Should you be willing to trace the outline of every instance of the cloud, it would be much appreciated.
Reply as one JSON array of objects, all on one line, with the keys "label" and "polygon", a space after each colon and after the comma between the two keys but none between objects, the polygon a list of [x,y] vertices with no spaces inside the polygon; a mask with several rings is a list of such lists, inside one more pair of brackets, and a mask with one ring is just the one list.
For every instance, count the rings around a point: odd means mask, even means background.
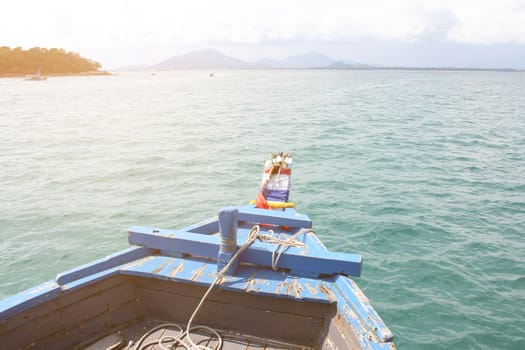
[{"label": "cloud", "polygon": [[447,0],[382,0],[360,1],[352,0],[300,1],[296,0],[284,1],[267,0],[258,2],[225,0],[221,1],[168,1],[152,0],[148,2],[134,0],[122,1],[92,0],[81,7],[75,2],[60,0],[7,2],[0,16],[0,43],[9,45],[77,47],[144,47],[158,45],[184,46],[191,45],[212,45],[216,43],[245,44],[262,44],[270,42],[311,41],[343,42],[367,39],[406,42],[422,42],[426,41],[481,44],[516,43],[525,45],[525,1],[509,0],[465,0],[461,1]]},{"label": "cloud", "polygon": [[525,44],[525,1],[511,1],[507,0],[499,1],[472,1],[459,2],[454,6],[454,13],[458,21],[457,25],[448,32],[447,36],[447,40],[460,43],[485,44],[491,44],[514,43]]}]

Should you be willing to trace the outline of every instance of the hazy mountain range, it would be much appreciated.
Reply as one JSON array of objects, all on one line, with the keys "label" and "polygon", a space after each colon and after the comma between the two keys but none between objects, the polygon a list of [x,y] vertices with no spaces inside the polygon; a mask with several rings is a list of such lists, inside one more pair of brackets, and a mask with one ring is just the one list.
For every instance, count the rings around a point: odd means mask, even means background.
[{"label": "hazy mountain range", "polygon": [[391,70],[483,70],[510,71],[515,71],[512,69],[487,69],[473,68],[451,67],[400,67],[378,66],[352,62],[343,62],[335,60],[323,54],[316,52],[312,52],[304,54],[289,56],[283,59],[278,60],[266,58],[256,62],[248,62],[232,57],[226,55],[214,49],[204,49],[172,57],[156,64],[152,65],[132,66],[123,67],[119,70],[166,70],[189,69],[203,69],[207,70],[226,69],[352,69],[356,70],[361,69],[370,70],[374,69]]},{"label": "hazy mountain range", "polygon": [[140,70],[144,69],[157,70],[198,69],[296,69],[319,68],[328,68],[332,65],[367,66],[356,64],[339,62],[327,56],[317,52],[312,52],[304,54],[291,56],[278,60],[266,58],[256,62],[248,62],[232,57],[226,55],[214,49],[204,49],[172,57],[156,64],[152,65],[133,66],[123,67],[122,69]]}]

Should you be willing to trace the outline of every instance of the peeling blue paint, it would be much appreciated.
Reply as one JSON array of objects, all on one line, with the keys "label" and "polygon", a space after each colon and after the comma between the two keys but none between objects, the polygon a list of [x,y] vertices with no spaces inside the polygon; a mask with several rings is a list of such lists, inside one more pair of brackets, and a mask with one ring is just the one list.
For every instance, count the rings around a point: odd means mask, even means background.
[{"label": "peeling blue paint", "polygon": [[[225,277],[217,287],[228,291],[327,304],[335,304],[346,322],[354,329],[363,348],[382,349],[393,347],[393,336],[357,285],[347,275],[360,276],[362,261],[361,255],[328,251],[314,233],[308,233],[297,238],[307,247],[291,247],[284,249],[275,272],[271,267],[275,244],[257,241],[240,256],[239,265],[233,275]],[[55,279],[0,301],[0,322],[33,307],[53,300],[66,292],[85,287],[112,276],[122,275],[164,280],[207,287],[217,279],[217,259],[221,237],[217,233],[219,226],[217,219],[213,218],[196,225],[189,226],[181,230],[168,230],[136,226],[129,229],[129,241],[133,246],[128,249],[60,274]],[[249,232],[254,223],[270,224],[261,227],[262,232],[289,235],[296,233],[301,228],[310,228],[312,224],[308,217],[290,209],[283,211],[269,211],[244,206],[239,208],[239,219],[237,233],[237,245],[242,245],[248,238]],[[292,228],[288,231],[273,225],[285,225]]]}]

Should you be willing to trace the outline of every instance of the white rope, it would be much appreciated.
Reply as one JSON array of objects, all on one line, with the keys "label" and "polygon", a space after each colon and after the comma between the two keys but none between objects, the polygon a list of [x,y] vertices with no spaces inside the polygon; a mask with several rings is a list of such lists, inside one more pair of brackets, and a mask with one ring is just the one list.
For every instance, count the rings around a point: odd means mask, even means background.
[{"label": "white rope", "polygon": [[[222,282],[225,274],[239,255],[243,252],[250,246],[258,239],[260,229],[259,225],[253,226],[248,235],[248,238],[244,245],[239,248],[229,261],[217,275],[216,279],[214,281],[209,287],[191,316],[186,329],[187,337],[192,349],[205,350],[214,350],[205,346],[195,344],[192,340],[190,334],[189,330],[194,318],[198,312],[205,300],[216,285]],[[222,337],[219,336],[219,343],[216,349],[220,349],[222,345]]]},{"label": "white rope", "polygon": [[[272,269],[277,272],[277,265],[280,258],[283,252],[289,247],[307,247],[304,243],[297,241],[298,237],[309,232],[315,232],[311,229],[302,229],[293,235],[287,238],[280,244],[278,244],[272,253]],[[279,253],[275,256],[276,251]],[[282,250],[281,247],[285,247]]]},{"label": "white rope", "polygon": [[276,245],[272,253],[272,269],[277,272],[277,265],[280,258],[287,248],[291,247],[302,248],[306,247],[305,244],[297,240],[299,236],[311,232],[315,232],[310,228],[307,229],[302,229],[293,235],[288,237],[285,239],[280,239],[282,233],[279,233],[276,238],[272,229],[268,231],[272,235],[264,234],[259,234],[258,237],[259,240],[267,243],[272,243]]},{"label": "white rope", "polygon": [[[311,229],[302,229],[293,235],[285,239],[280,239],[280,233],[275,238],[273,230],[267,231],[272,234],[260,234],[260,225],[254,225],[249,232],[247,241],[238,249],[221,271],[217,273],[216,279],[210,285],[192,314],[184,332],[182,327],[176,324],[164,324],[157,326],[142,336],[136,344],[135,350],[140,350],[152,344],[148,343],[141,347],[142,342],[155,331],[159,329],[170,327],[178,328],[180,333],[176,336],[167,335],[162,337],[156,342],[160,348],[168,350],[177,344],[181,344],[185,349],[192,350],[216,350],[221,349],[223,342],[221,335],[215,330],[209,327],[201,325],[193,327],[191,325],[195,317],[214,287],[222,282],[226,272],[242,253],[252,245],[257,240],[267,243],[277,244],[272,253],[272,267],[276,272],[278,262],[283,252],[290,247],[307,247],[304,243],[298,241],[297,238],[301,235],[314,231]],[[215,349],[194,343],[191,337],[191,331],[197,329],[206,329],[215,335],[218,339],[218,343]],[[174,342],[168,349],[164,344]],[[186,337],[189,344],[185,343],[182,339]]]}]

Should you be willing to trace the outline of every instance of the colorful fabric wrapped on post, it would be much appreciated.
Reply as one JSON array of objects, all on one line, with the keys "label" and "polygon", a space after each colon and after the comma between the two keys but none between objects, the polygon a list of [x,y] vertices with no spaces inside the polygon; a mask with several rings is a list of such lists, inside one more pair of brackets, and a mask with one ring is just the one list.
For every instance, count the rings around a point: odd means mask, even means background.
[{"label": "colorful fabric wrapped on post", "polygon": [[291,168],[293,160],[288,153],[281,152],[279,153],[273,153],[270,159],[265,162],[261,188],[255,201],[257,208],[269,209],[273,207],[286,207],[286,205],[272,205],[268,202],[286,203],[288,202],[291,182]]}]

